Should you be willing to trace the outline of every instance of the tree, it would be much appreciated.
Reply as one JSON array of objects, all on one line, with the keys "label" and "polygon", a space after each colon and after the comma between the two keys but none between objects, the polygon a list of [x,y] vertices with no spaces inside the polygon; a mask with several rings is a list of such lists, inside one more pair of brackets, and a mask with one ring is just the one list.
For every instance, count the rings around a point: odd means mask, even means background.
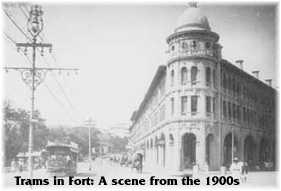
[{"label": "tree", "polygon": [[[79,147],[79,153],[83,155],[87,155],[89,151],[89,131],[88,127],[84,127],[82,126],[70,128],[60,126],[60,127],[50,129],[49,131],[48,140],[55,142],[56,141],[62,141],[63,138],[69,137],[71,141],[77,143]],[[95,128],[91,128],[91,144],[93,148],[96,147],[98,147],[100,143],[98,136],[101,132],[97,129]]]},{"label": "tree", "polygon": [[[29,112],[23,109],[15,108],[12,107],[9,101],[5,101],[4,106],[3,118],[4,120],[4,154],[6,166],[10,164],[11,160],[15,158],[19,152],[27,152],[28,150],[29,133],[30,117]],[[34,126],[34,150],[38,150],[43,149],[46,144],[46,134],[49,132],[44,122],[45,121],[41,116],[39,111],[35,111],[34,117],[37,121]]]},{"label": "tree", "polygon": [[111,136],[110,141],[110,142],[113,146],[113,150],[117,152],[122,152],[126,151],[126,147],[128,143],[128,138],[126,137],[122,138],[118,136]]}]

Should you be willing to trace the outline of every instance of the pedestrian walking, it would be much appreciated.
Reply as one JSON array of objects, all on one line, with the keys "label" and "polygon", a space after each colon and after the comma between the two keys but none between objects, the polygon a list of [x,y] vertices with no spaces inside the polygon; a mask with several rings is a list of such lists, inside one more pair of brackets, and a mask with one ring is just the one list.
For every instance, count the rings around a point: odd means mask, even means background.
[{"label": "pedestrian walking", "polygon": [[248,168],[249,170],[248,163],[247,162],[243,162],[242,170],[242,174],[241,178],[242,182],[246,183],[248,178]]}]

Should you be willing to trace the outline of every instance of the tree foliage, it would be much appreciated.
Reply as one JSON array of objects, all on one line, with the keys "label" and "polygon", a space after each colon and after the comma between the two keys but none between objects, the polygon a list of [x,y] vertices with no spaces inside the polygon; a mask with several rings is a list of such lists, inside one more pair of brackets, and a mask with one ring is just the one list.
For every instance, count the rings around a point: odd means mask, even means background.
[{"label": "tree foliage", "polygon": [[[28,152],[29,134],[30,120],[30,116],[29,112],[23,109],[17,109],[12,107],[9,101],[5,101],[4,106],[3,116],[4,122],[4,143],[5,161],[7,166],[12,159],[16,157],[20,152]],[[44,122],[45,121],[40,115],[39,111],[35,111],[34,115],[34,119],[37,121],[34,125],[33,150],[38,151],[45,147],[47,141],[45,135],[49,132]]]},{"label": "tree foliage", "polygon": [[[48,140],[53,141],[62,141],[65,137],[69,137],[71,141],[72,141],[78,144],[79,146],[79,150],[80,154],[85,155],[87,155],[89,151],[89,129],[86,127],[81,126],[77,127],[69,128],[60,126],[60,127],[55,128],[51,128],[49,131]],[[100,142],[98,136],[101,132],[97,129],[95,128],[91,128],[91,142],[92,148],[98,148],[100,144]]]},{"label": "tree foliage", "polygon": [[[11,160],[15,158],[21,152],[28,152],[29,135],[30,123],[30,112],[23,109],[17,108],[12,107],[9,101],[5,101],[4,106],[3,112],[4,126],[3,132],[4,138],[4,154],[6,166],[10,164]],[[89,151],[89,131],[88,127],[81,126],[75,127],[64,127],[60,126],[56,128],[48,128],[45,124],[45,119],[42,118],[39,111],[34,111],[34,118],[36,121],[34,124],[33,135],[34,133],[33,142],[33,150],[38,151],[42,150],[46,145],[48,141],[58,142],[65,140],[66,138],[78,144],[80,154],[87,155]],[[113,146],[111,150],[115,152],[120,152],[125,151],[126,146],[128,142],[128,138],[122,138],[106,133],[108,134],[103,134],[107,137],[106,142]],[[92,148],[98,148],[101,144],[100,135],[103,135],[97,128],[91,128],[91,142]]]}]

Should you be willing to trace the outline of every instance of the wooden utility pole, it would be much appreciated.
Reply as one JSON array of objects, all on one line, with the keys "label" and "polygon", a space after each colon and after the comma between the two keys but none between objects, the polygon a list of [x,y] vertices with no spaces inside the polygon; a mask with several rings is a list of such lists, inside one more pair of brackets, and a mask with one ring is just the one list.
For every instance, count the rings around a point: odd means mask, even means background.
[{"label": "wooden utility pole", "polygon": [[94,125],[94,121],[90,118],[84,122],[86,122],[86,127],[87,125],[89,129],[88,133],[89,131],[89,157],[88,155],[89,159],[89,171],[91,171],[91,164],[92,158],[91,153],[92,153],[91,138],[91,129]]}]

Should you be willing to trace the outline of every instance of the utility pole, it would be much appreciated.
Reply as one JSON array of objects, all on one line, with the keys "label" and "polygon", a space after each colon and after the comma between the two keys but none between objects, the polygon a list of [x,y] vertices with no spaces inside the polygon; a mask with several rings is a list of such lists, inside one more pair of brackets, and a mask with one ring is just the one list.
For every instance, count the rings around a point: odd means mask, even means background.
[{"label": "utility pole", "polygon": [[29,133],[28,156],[28,174],[30,179],[34,178],[33,177],[33,161],[32,157],[33,149],[33,134],[34,124],[37,122],[34,118],[34,110],[35,90],[44,80],[47,72],[55,70],[61,71],[65,70],[77,72],[78,69],[56,68],[37,68],[35,62],[36,64],[36,49],[41,47],[41,54],[43,54],[45,48],[49,48],[50,53],[52,49],[52,44],[41,43],[37,43],[37,37],[43,29],[43,21],[42,16],[43,14],[42,7],[38,5],[33,5],[30,10],[28,22],[28,31],[32,37],[32,43],[15,43],[19,50],[21,48],[25,48],[24,53],[27,54],[27,48],[32,48],[32,67],[7,67],[3,68],[7,71],[10,70],[15,70],[20,72],[22,80],[30,87],[31,91],[31,105],[30,124]]},{"label": "utility pole", "polygon": [[94,125],[94,121],[90,118],[89,119],[85,121],[87,126],[89,127],[89,132],[88,130],[89,134],[89,171],[91,171],[91,164],[92,158],[91,154],[92,152],[91,148],[92,150],[91,141],[91,127],[95,126]]},{"label": "utility pole", "polygon": [[232,155],[231,164],[233,164],[234,158],[234,143],[235,145],[234,138],[234,123],[232,123],[231,130],[232,134],[231,135],[232,145],[231,143],[232,147],[232,154],[231,157]]}]

